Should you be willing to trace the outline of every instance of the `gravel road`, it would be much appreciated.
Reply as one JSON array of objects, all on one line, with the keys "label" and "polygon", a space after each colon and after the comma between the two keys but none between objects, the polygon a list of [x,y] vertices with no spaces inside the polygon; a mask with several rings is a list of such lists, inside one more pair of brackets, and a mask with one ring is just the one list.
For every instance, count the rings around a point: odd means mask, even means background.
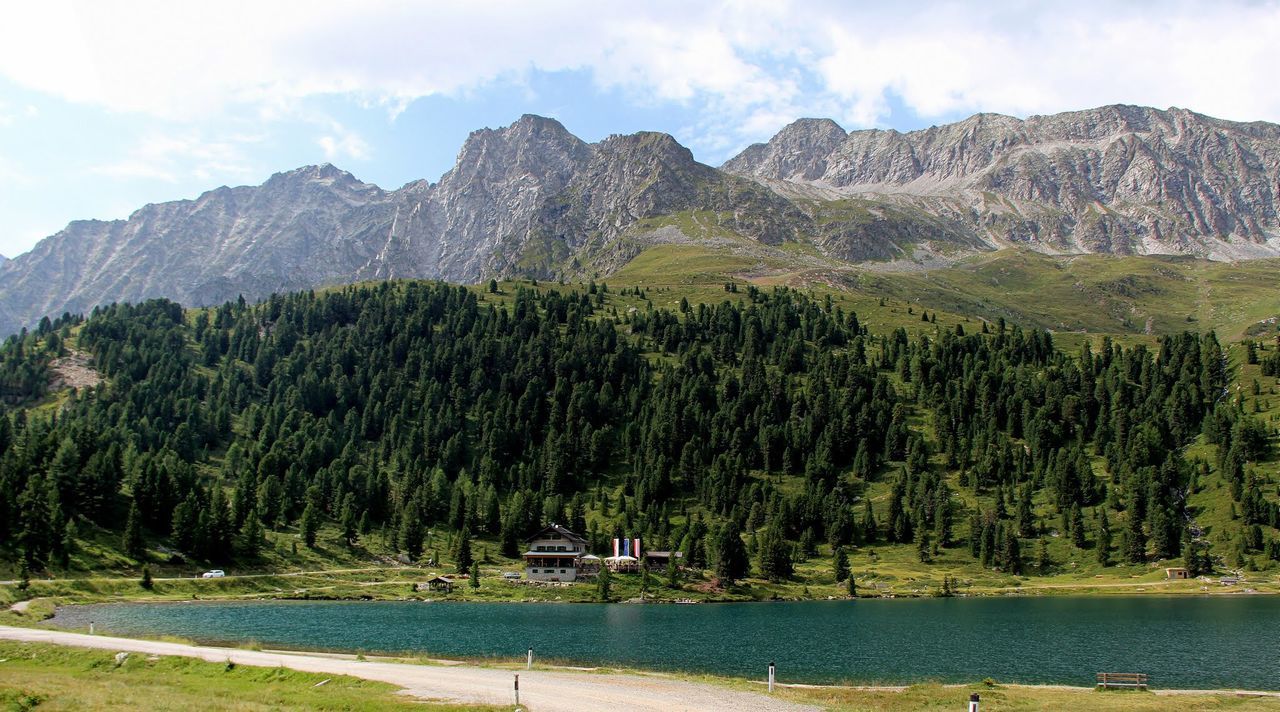
[{"label": "gravel road", "polygon": [[[316,673],[351,676],[390,683],[404,688],[404,693],[423,699],[470,703],[507,704],[513,702],[513,671],[462,665],[440,666],[353,660],[315,655],[243,650],[80,634],[48,630],[0,626],[0,638],[22,641],[149,654],[193,657],[212,662],[230,661],[240,665],[287,668]],[[520,672],[520,702],[536,712],[614,712],[683,711],[796,712],[818,709],[782,701],[761,693],[745,692],[653,675],[599,674],[536,670]]]}]

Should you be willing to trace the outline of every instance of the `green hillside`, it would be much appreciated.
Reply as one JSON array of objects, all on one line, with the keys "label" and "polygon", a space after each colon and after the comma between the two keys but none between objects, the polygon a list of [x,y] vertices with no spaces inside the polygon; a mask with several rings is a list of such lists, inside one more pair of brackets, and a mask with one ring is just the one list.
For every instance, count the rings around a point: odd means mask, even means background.
[{"label": "green hillside", "polygon": [[734,278],[764,286],[781,284],[829,291],[845,299],[884,297],[937,310],[994,320],[1001,317],[1017,324],[1059,332],[1142,335],[1214,330],[1227,341],[1270,331],[1263,322],[1280,316],[1280,259],[1227,263],[1176,257],[1120,257],[1104,255],[1053,256],[1029,251],[1008,249],[967,259],[950,268],[894,271],[866,268],[818,268],[786,255],[734,255],[712,245],[662,245],[645,250],[610,280],[621,283],[668,287],[703,294],[703,289]]},{"label": "green hillside", "polygon": [[[0,427],[0,574],[7,578],[137,576],[144,563],[160,578],[218,565],[241,573],[367,568],[433,560],[435,570],[480,568],[485,578],[517,565],[518,540],[543,523],[558,520],[587,534],[598,550],[613,536],[641,536],[650,547],[685,549],[695,570],[660,587],[666,597],[842,596],[849,589],[834,560],[845,559],[861,592],[924,593],[1044,587],[1128,591],[1163,579],[1162,565],[1184,565],[1206,575],[1247,568],[1267,582],[1280,557],[1274,437],[1280,406],[1275,367],[1275,285],[1265,284],[1263,263],[1235,267],[1178,260],[1055,258],[1012,252],[929,273],[824,273],[713,255],[695,245],[646,250],[605,286],[502,282],[471,289],[412,281],[348,287],[186,312],[166,302],[104,308],[89,317],[54,321],[0,348],[0,374],[8,403]],[[304,590],[310,595],[403,595],[405,577],[367,572],[326,588],[321,575],[296,586],[277,577],[226,583],[228,593]],[[83,351],[105,382],[94,389],[45,392],[55,356]],[[106,581],[77,586],[38,583],[4,587],[6,601],[33,594],[117,595],[125,590]],[[626,597],[651,584],[623,576],[612,593]],[[194,587],[159,582],[154,591],[190,596]],[[580,586],[566,596],[592,599],[596,589]],[[1088,330],[1082,334],[1050,334],[1064,324]],[[1211,326],[1233,339],[1221,346]]]}]

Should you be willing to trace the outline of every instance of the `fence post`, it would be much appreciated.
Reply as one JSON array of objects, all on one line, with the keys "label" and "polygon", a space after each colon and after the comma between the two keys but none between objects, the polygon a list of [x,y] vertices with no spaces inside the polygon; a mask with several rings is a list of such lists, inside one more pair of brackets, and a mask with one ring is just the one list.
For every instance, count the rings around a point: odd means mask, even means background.
[{"label": "fence post", "polygon": [[517,707],[520,705],[519,682],[519,677],[518,673],[514,673],[514,687],[515,703]]},{"label": "fence post", "polygon": [[768,666],[768,690],[771,694],[774,690],[775,675],[776,669],[775,663],[771,661]]},{"label": "fence post", "polygon": [[531,669],[533,658],[533,648],[529,647],[527,651],[527,663],[526,670]]},{"label": "fence post", "polygon": [[969,699],[968,712],[979,712],[979,707],[980,697],[978,693],[972,693]]}]

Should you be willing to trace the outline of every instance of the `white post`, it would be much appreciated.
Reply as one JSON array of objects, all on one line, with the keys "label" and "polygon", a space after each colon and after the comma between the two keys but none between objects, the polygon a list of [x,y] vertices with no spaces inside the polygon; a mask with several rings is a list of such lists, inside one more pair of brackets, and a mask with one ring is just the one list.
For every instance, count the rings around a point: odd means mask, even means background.
[{"label": "white post", "polygon": [[978,693],[972,693],[970,696],[968,708],[968,712],[979,712],[979,705],[980,697]]},{"label": "white post", "polygon": [[517,672],[514,676],[514,685],[515,703],[517,707],[520,705],[519,696],[519,676]]},{"label": "white post", "polygon": [[771,694],[774,690],[775,674],[776,668],[775,664],[772,660],[768,666],[768,690]]},{"label": "white post", "polygon": [[529,647],[527,651],[527,663],[526,670],[531,669],[533,658],[533,648]]},{"label": "white post", "polygon": [[94,636],[95,632],[95,626],[93,622],[90,622],[89,627],[89,634]]}]

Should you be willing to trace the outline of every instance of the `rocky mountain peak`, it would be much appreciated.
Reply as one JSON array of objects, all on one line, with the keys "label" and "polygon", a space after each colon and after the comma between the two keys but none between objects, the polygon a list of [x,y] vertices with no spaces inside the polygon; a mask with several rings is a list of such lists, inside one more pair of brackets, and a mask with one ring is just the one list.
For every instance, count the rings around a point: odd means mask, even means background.
[{"label": "rocky mountain peak", "polygon": [[1280,255],[1280,125],[1230,122],[1184,110],[1115,105],[1024,119],[990,113],[913,132],[844,129],[830,119],[800,119],[781,129],[770,141],[749,147],[718,169],[702,164],[668,133],[640,132],[586,144],[554,119],[529,114],[504,127],[474,131],[461,147],[456,164],[435,183],[419,180],[388,192],[328,163],[277,173],[260,186],[221,187],[196,198],[144,206],[124,221],[75,221],[28,252],[0,265],[0,331],[11,332],[46,315],[87,310],[98,304],[163,296],[194,306],[356,280],[388,278],[437,278],[469,283],[497,273],[541,276],[610,273],[651,244],[693,242],[759,257],[783,243],[800,242],[806,263],[826,269],[869,259],[943,259],[1011,244],[1055,252],[1176,253],[1231,259]]},{"label": "rocky mountain peak", "polygon": [[755,144],[721,167],[725,170],[734,173],[762,176],[783,175],[791,179],[810,181],[819,179],[826,171],[826,157],[848,138],[846,131],[831,119],[801,118],[784,127],[767,144]]}]

